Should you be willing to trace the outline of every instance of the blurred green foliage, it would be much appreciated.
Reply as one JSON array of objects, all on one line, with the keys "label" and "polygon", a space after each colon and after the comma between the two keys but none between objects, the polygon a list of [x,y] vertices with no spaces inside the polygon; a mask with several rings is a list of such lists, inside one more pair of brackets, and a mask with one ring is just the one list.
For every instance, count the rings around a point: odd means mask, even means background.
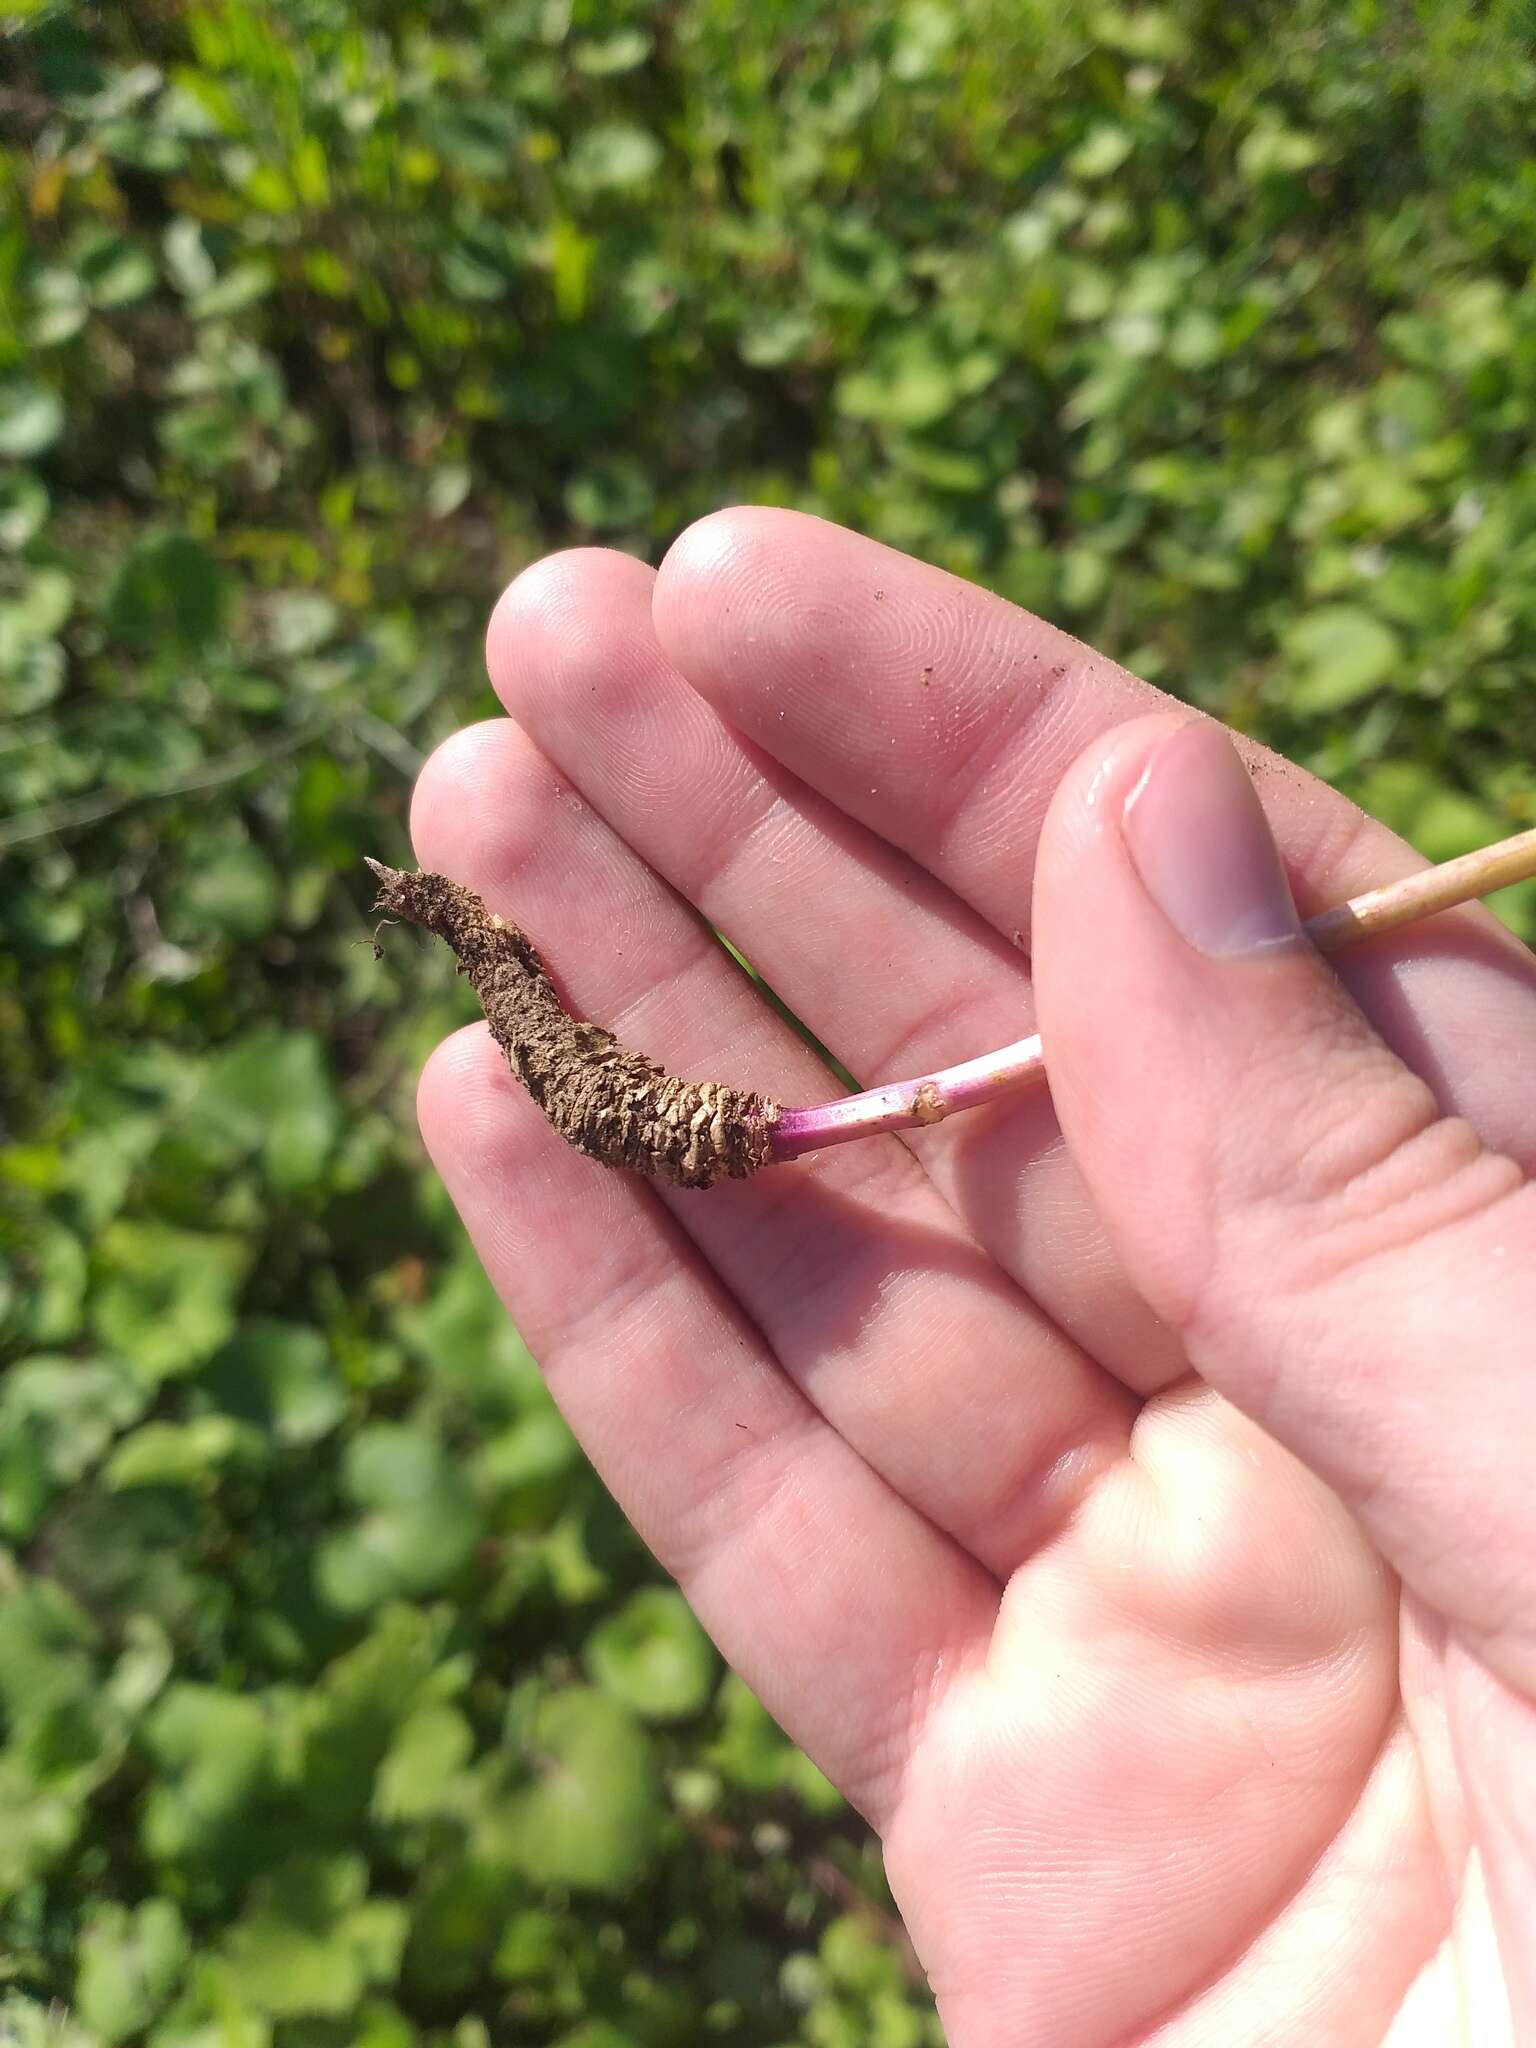
[{"label": "blurred green foliage", "polygon": [[[549,545],[591,537],[653,556],[693,516],[736,498],[804,505],[987,581],[1344,786],[1438,858],[1535,821],[1536,161],[1526,147],[1536,68],[1520,0],[1127,0],[667,0],[129,0],[106,8],[34,0],[0,10],[0,920],[0,1254],[0,2033],[20,2043],[152,2042],[158,2048],[400,2048],[438,2042],[645,2048],[695,2039],[909,2048],[938,2039],[861,1832],[716,1656],[592,1478],[468,1253],[409,1131],[413,1071],[466,1002],[441,959],[369,948],[363,853],[402,854],[409,777],[434,740],[492,706],[478,675],[482,622],[506,576]],[[1536,891],[1501,906],[1536,936]]]}]

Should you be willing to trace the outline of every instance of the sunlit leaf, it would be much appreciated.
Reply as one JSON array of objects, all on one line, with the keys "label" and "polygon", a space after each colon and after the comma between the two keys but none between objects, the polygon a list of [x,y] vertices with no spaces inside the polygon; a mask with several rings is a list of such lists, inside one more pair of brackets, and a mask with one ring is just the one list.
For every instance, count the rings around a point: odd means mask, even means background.
[{"label": "sunlit leaf", "polygon": [[50,501],[47,490],[40,480],[26,471],[18,470],[0,477],[0,548],[13,552],[24,547],[42,527],[48,515]]},{"label": "sunlit leaf", "polygon": [[112,1902],[94,1908],[83,1927],[74,1992],[80,2017],[107,2042],[118,2042],[140,2032],[162,2011],[177,1986],[191,1949],[187,1932],[174,1901],[154,1896],[132,1911]]},{"label": "sunlit leaf", "polygon": [[466,1562],[481,1527],[478,1509],[466,1494],[440,1445],[419,1426],[378,1423],[361,1433],[349,1447],[346,1464],[346,1490],[363,1513],[353,1525],[328,1538],[316,1559],[317,1583],[324,1599],[344,1613],[371,1608],[397,1596],[431,1591],[451,1579]]},{"label": "sunlit leaf", "polygon": [[235,1237],[179,1229],[161,1224],[119,1220],[105,1229],[96,1250],[102,1277],[92,1301],[92,1322],[102,1343],[117,1353],[140,1379],[153,1383],[188,1371],[215,1353],[234,1331],[236,1298],[250,1260],[250,1249]]},{"label": "sunlit leaf", "polygon": [[310,1326],[255,1317],[243,1323],[233,1339],[217,1354],[202,1381],[226,1414],[256,1425],[271,1441],[288,1446],[310,1445],[328,1434],[346,1414],[347,1399],[320,1333]]},{"label": "sunlit leaf", "polygon": [[536,1708],[527,1732],[533,1783],[508,1799],[504,1812],[491,1821],[496,1852],[541,1884],[565,1884],[607,1893],[623,1892],[637,1881],[657,1848],[660,1817],[650,1745],[642,1729],[613,1698],[584,1688],[568,1688],[547,1696]]},{"label": "sunlit leaf", "polygon": [[633,186],[651,180],[661,165],[663,153],[660,142],[648,131],[626,123],[605,123],[580,132],[566,160],[565,171],[572,186],[581,192]]},{"label": "sunlit leaf", "polygon": [[715,1652],[680,1594],[669,1588],[647,1587],[634,1594],[616,1613],[606,1618],[588,1637],[583,1652],[590,1671],[597,1682],[647,1720],[662,1721],[686,1718],[699,1712],[711,1697],[718,1669]]},{"label": "sunlit leaf", "polygon": [[271,1753],[267,1719],[256,1701],[200,1684],[178,1684],[153,1709],[143,1731],[144,1748],[163,1773],[151,1786],[142,1808],[141,1837],[147,1854],[172,1861],[213,1852],[238,1823],[264,1781]]},{"label": "sunlit leaf", "polygon": [[1288,695],[1292,710],[1319,713],[1341,710],[1373,692],[1400,671],[1404,653],[1397,635],[1377,617],[1353,605],[1332,605],[1303,614],[1286,632],[1285,645],[1296,674]]},{"label": "sunlit leaf", "polygon": [[51,446],[63,430],[65,415],[63,401],[52,387],[24,376],[0,380],[0,455],[12,459],[25,459],[38,455]]}]

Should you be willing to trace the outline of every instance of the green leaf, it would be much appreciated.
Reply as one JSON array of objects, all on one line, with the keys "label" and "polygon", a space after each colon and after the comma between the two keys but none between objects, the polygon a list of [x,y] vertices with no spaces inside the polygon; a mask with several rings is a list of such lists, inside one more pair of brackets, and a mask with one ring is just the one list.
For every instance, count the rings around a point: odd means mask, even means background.
[{"label": "green leaf", "polygon": [[350,2013],[367,1985],[391,1983],[397,1975],[408,1926],[407,1909],[397,1900],[366,1897],[367,1866],[361,1856],[346,1854],[332,1857],[298,1856],[263,1879],[254,1890],[252,1907],[231,1930],[222,1946],[230,1984],[238,1996],[257,2010],[278,2018],[301,2015],[340,2016]]},{"label": "green leaf", "polygon": [[229,319],[259,303],[272,292],[276,284],[276,274],[271,262],[262,256],[238,262],[211,284],[192,295],[189,308],[192,318],[199,321]]},{"label": "green leaf", "polygon": [[200,543],[185,534],[163,533],[138,540],[121,563],[106,595],[106,620],[111,633],[135,650],[146,653],[167,639],[189,652],[206,646],[222,629],[225,606],[225,583],[216,561]]},{"label": "green leaf", "polygon": [[82,1927],[74,1995],[79,2016],[107,2042],[117,2042],[142,2031],[158,2016],[176,1988],[191,1950],[187,1932],[174,1901],[156,1896],[142,1902],[134,1911],[113,1902],[92,1908]]},{"label": "green leaf", "polygon": [[74,602],[74,584],[64,571],[51,566],[34,571],[12,602],[0,604],[0,695],[12,715],[38,710],[58,696],[65,678],[64,648],[53,637],[67,620]]},{"label": "green leaf", "polygon": [[223,1466],[237,1461],[247,1467],[260,1467],[264,1446],[259,1432],[225,1415],[204,1415],[183,1424],[161,1421],[147,1423],[121,1441],[108,1460],[101,1475],[108,1490],[166,1486],[211,1492]]},{"label": "green leaf", "polygon": [[537,1368],[479,1261],[462,1243],[456,1257],[446,1266],[426,1302],[400,1309],[396,1325],[401,1340],[437,1381],[470,1402],[479,1415],[490,1421],[531,1410],[546,1411],[550,1403]]},{"label": "green leaf", "polygon": [[808,308],[780,307],[751,317],[744,322],[739,334],[738,349],[744,361],[757,367],[772,368],[800,359],[810,350],[817,336],[817,322]]},{"label": "green leaf", "polygon": [[23,469],[0,476],[0,548],[13,553],[25,547],[42,528],[48,516],[50,504],[49,495],[41,480]]},{"label": "green leaf", "polygon": [[866,1999],[880,1991],[898,1988],[901,1978],[901,1962],[891,1946],[879,1939],[866,1916],[851,1913],[839,1916],[826,1927],[819,1945],[820,1959],[831,1983]]},{"label": "green leaf", "polygon": [[720,1735],[703,1755],[729,1783],[741,1789],[762,1792],[789,1789],[813,1812],[834,1813],[842,1806],[841,1797],[812,1763],[799,1752],[773,1721],[762,1704],[740,1679],[728,1673],[719,1693]]},{"label": "green leaf", "polygon": [[74,251],[74,267],[94,306],[107,311],[142,299],[155,288],[156,276],[154,262],[146,250],[127,236],[109,231],[93,230]]},{"label": "green leaf", "polygon": [[207,290],[217,278],[217,269],[207,249],[202,222],[185,215],[179,215],[165,228],[162,245],[167,271],[174,286],[185,295],[192,296]]},{"label": "green leaf", "polygon": [[850,417],[875,421],[887,426],[912,429],[930,427],[946,416],[963,397],[984,389],[1001,368],[1001,359],[987,349],[958,349],[935,329],[919,327],[887,337],[873,348],[862,365],[845,373],[838,383],[836,397],[839,409]]},{"label": "green leaf", "polygon": [[34,1429],[24,1423],[19,1427],[11,1424],[0,1436],[0,1535],[13,1540],[24,1540],[33,1533],[54,1491],[47,1467],[45,1452]]},{"label": "green leaf", "polygon": [[534,1776],[530,1786],[512,1795],[488,1824],[486,1841],[515,1868],[534,1881],[615,1894],[628,1890],[643,1874],[658,1846],[661,1817],[650,1744],[644,1732],[617,1701],[598,1691],[572,1687],[545,1696],[533,1710],[526,1733],[526,1750]]},{"label": "green leaf", "polygon": [[290,1447],[308,1446],[322,1439],[343,1419],[347,1409],[347,1393],[336,1373],[325,1341],[314,1327],[267,1318],[255,1318],[243,1323],[234,1338],[217,1354],[202,1382],[225,1414],[251,1423],[273,1442]]},{"label": "green leaf", "polygon": [[170,906],[169,921],[179,933],[194,939],[252,940],[263,936],[277,920],[282,903],[278,876],[268,856],[248,841],[235,840],[222,843],[183,877]]},{"label": "green leaf", "polygon": [[19,1727],[59,1706],[87,1701],[96,1692],[98,1632],[87,1614],[62,1586],[47,1579],[13,1581],[0,1601],[0,1699],[11,1722]]},{"label": "green leaf", "polygon": [[16,1539],[30,1535],[46,1505],[61,1488],[78,1480],[101,1458],[117,1433],[138,1418],[148,1394],[120,1364],[40,1355],[13,1366],[0,1384],[0,1531]]},{"label": "green leaf", "polygon": [[1314,135],[1287,127],[1274,117],[1264,116],[1245,138],[1238,152],[1238,168],[1244,178],[1253,182],[1276,176],[1295,176],[1318,164],[1323,152]]},{"label": "green leaf", "polygon": [[0,1903],[13,1903],[37,1879],[46,1875],[75,1844],[85,1819],[87,1788],[69,1780],[42,1782],[26,1757],[0,1751]]},{"label": "green leaf", "polygon": [[651,482],[641,464],[616,458],[580,473],[569,482],[564,493],[566,507],[572,519],[601,532],[643,523],[653,507],[654,496]]},{"label": "green leaf", "polygon": [[652,37],[639,27],[627,27],[580,43],[573,52],[574,67],[588,76],[601,77],[617,75],[633,69],[645,61],[652,51]]},{"label": "green leaf", "polygon": [[462,1997],[483,1977],[488,1959],[518,1899],[520,1887],[516,1874],[503,1865],[474,1854],[443,1861],[429,1872],[412,1903],[410,1940],[404,1963],[404,1977],[412,1993],[437,2003],[449,1996]]},{"label": "green leaf", "polygon": [[430,102],[424,127],[431,143],[445,158],[470,175],[494,178],[505,176],[518,147],[523,120],[514,106],[439,94]]},{"label": "green leaf", "polygon": [[[342,1111],[332,1082],[325,1048],[314,1032],[287,1032],[262,1024],[238,1039],[214,1061],[192,1112],[202,1128],[232,1155],[255,1152],[262,1157],[272,1184],[293,1193],[319,1181],[342,1132]],[[207,897],[194,899],[196,907],[207,909]],[[224,914],[243,905],[225,903]]]},{"label": "green leaf", "polygon": [[56,391],[35,379],[14,377],[0,380],[0,457],[25,460],[42,453],[56,441],[63,430],[65,415],[63,402]]},{"label": "green leaf", "polygon": [[363,1640],[329,1665],[319,1683],[306,1694],[296,1717],[300,1763],[296,1790],[312,1826],[342,1832],[362,1825],[377,1788],[377,1774],[403,1726],[418,1711],[445,1703],[462,1689],[468,1675],[467,1659],[448,1654],[444,1645],[454,1617],[446,1607],[427,1612],[402,1604],[391,1604],[377,1615]]},{"label": "green leaf", "polygon": [[588,1635],[583,1654],[593,1677],[603,1687],[645,1719],[659,1721],[685,1719],[702,1711],[713,1691],[719,1665],[711,1643],[677,1590],[655,1585],[636,1592],[618,1612],[606,1618]]},{"label": "green leaf", "polygon": [[143,1410],[146,1392],[118,1363],[39,1355],[12,1366],[0,1384],[0,1428],[36,1425],[43,1437],[50,1476],[61,1484],[71,1484],[94,1465],[117,1433],[132,1423]]},{"label": "green leaf", "polygon": [[664,156],[660,142],[648,131],[628,123],[616,122],[594,125],[578,135],[565,162],[565,174],[570,185],[578,191],[591,192],[637,186],[652,180],[661,165]]},{"label": "green leaf", "polygon": [[37,1344],[50,1345],[66,1342],[78,1334],[83,1325],[88,1279],[88,1262],[85,1247],[79,1235],[48,1217],[38,1218],[30,1251],[31,1278],[20,1326]]},{"label": "green leaf", "polygon": [[151,1384],[189,1371],[213,1355],[234,1333],[236,1300],[250,1261],[251,1248],[234,1237],[187,1231],[160,1224],[119,1220],[104,1230],[98,1246],[98,1264],[103,1277],[92,1302],[92,1322],[101,1341],[119,1354],[141,1380]]},{"label": "green leaf", "polygon": [[145,1796],[141,1812],[141,1839],[148,1855],[175,1863],[212,1854],[239,1828],[266,1782],[271,1742],[266,1717],[258,1701],[207,1686],[183,1683],[171,1687],[148,1716],[142,1734],[143,1746],[160,1773]]},{"label": "green leaf", "polygon": [[335,634],[341,618],[339,607],[322,593],[310,589],[275,593],[268,605],[269,635],[274,652],[287,659],[312,652],[323,645]]},{"label": "green leaf", "polygon": [[845,214],[811,227],[804,264],[806,286],[813,299],[826,306],[870,313],[882,308],[899,292],[903,282],[905,252],[899,242],[864,216]]},{"label": "green leaf", "polygon": [[441,1446],[418,1425],[379,1423],[361,1432],[348,1448],[343,1482],[351,1499],[367,1512],[352,1527],[327,1538],[317,1557],[317,1582],[323,1598],[342,1613],[369,1609],[397,1596],[431,1591],[452,1579],[466,1562],[481,1530],[479,1509],[465,1494],[457,1474]]},{"label": "green leaf", "polygon": [[1101,123],[1093,128],[1082,143],[1067,157],[1067,167],[1076,177],[1092,181],[1107,177],[1120,168],[1130,157],[1133,147],[1133,138],[1124,128]]},{"label": "green leaf", "polygon": [[580,1449],[568,1426],[552,1405],[534,1409],[486,1443],[474,1462],[475,1479],[488,1493],[523,1506],[536,1515],[552,1513],[568,1492],[567,1475],[582,1462]]},{"label": "green leaf", "polygon": [[406,1719],[378,1772],[371,1811],[383,1822],[416,1821],[462,1805],[472,1790],[464,1769],[475,1747],[473,1730],[459,1710],[447,1705],[427,1705]]},{"label": "green leaf", "polygon": [[33,310],[26,332],[30,346],[40,350],[57,347],[70,340],[83,329],[90,315],[90,303],[80,279],[73,271],[48,266],[34,275],[31,286]]},{"label": "green leaf", "polygon": [[[6,2048],[99,2048],[98,2042],[84,2029],[79,2026],[54,2002],[45,2005],[31,2000],[19,1993],[12,1992],[0,1997],[0,2041],[6,2042]],[[19,11],[12,0],[12,10],[25,17],[53,4],[53,0],[23,0]]]},{"label": "green leaf", "polygon": [[534,1908],[514,1914],[507,1922],[496,1951],[493,1968],[496,1976],[504,1982],[525,1982],[553,1976],[562,1958],[562,1924],[559,1916],[546,1910]]},{"label": "green leaf", "polygon": [[1350,604],[1327,605],[1304,615],[1286,632],[1284,644],[1294,678],[1285,701],[1294,712],[1327,713],[1343,709],[1376,690],[1400,669],[1404,653],[1397,635],[1372,614]]}]

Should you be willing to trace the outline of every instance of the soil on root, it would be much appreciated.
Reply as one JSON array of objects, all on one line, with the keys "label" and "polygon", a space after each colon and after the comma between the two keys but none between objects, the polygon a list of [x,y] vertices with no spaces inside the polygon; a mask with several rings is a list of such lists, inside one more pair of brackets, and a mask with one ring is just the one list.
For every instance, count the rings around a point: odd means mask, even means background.
[{"label": "soil on root", "polygon": [[535,948],[518,926],[489,911],[479,895],[437,873],[400,871],[371,859],[367,863],[379,882],[378,913],[421,926],[447,941],[481,1002],[488,1022],[512,1069],[554,1128],[581,1152],[608,1165],[649,1174],[682,1187],[703,1188],[722,1178],[744,1178],[769,1161],[778,1106],[757,1092],[677,1079],[644,1055],[627,1047],[601,1026],[574,1018],[564,1009]]}]

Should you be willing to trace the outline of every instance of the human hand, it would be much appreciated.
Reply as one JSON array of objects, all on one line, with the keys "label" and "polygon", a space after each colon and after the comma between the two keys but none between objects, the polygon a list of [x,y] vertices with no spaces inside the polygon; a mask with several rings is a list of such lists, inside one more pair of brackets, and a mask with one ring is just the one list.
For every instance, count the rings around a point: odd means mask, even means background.
[{"label": "human hand", "polygon": [[[862,1080],[934,1068],[1024,1035],[1039,1010],[1053,1090],[694,1194],[658,1188],[579,1159],[547,1127],[478,1025],[447,1042],[422,1077],[422,1130],[483,1258],[596,1466],[736,1668],[871,1821],[954,2045],[1499,2042],[1536,2036],[1536,1432],[1536,962],[1477,907],[1366,945],[1329,970],[1294,936],[1251,796],[1220,733],[1047,625],[933,569],[798,514],[738,510],[691,528],[658,572],[601,550],[552,557],[514,582],[491,623],[490,671],[510,718],[460,733],[425,768],[412,817],[417,853],[526,926],[577,1007],[677,1070],[814,1101],[825,1073],[719,950],[697,913],[729,933],[789,1005]],[[1302,772],[1245,748],[1304,914],[1415,866],[1403,844]]]}]

